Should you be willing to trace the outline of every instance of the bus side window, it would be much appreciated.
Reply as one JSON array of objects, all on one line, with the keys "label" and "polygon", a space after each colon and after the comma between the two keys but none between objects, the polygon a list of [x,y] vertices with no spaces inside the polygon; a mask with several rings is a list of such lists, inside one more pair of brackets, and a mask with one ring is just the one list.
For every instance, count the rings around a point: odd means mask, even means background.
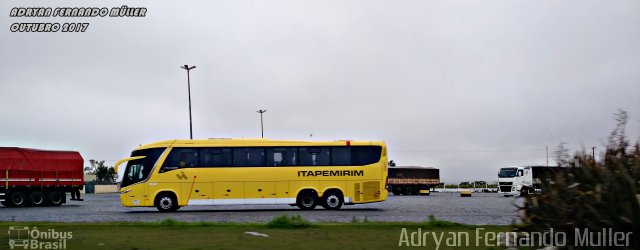
[{"label": "bus side window", "polygon": [[191,168],[199,166],[198,157],[198,149],[192,148],[173,148],[172,150],[163,164],[162,169],[163,171],[167,171],[172,170],[179,168]]},{"label": "bus side window", "polygon": [[300,147],[299,149],[300,161],[299,165],[304,166],[329,166],[331,157],[330,156],[330,147]]},{"label": "bus side window", "polygon": [[297,160],[297,149],[294,147],[267,147],[266,150],[267,157],[266,158],[267,162],[266,166],[296,166]]},{"label": "bus side window", "polygon": [[233,148],[233,165],[238,167],[247,166],[265,166],[265,148],[259,147],[239,147],[237,148]]},{"label": "bus side window", "polygon": [[351,165],[351,147],[332,147],[331,150],[331,165],[336,166],[347,166]]},{"label": "bus side window", "polygon": [[201,148],[200,151],[200,167],[228,167],[232,166],[232,152],[230,148]]},{"label": "bus side window", "polygon": [[380,160],[382,148],[379,146],[351,146],[351,161],[352,165],[358,166],[372,164],[377,162]]}]

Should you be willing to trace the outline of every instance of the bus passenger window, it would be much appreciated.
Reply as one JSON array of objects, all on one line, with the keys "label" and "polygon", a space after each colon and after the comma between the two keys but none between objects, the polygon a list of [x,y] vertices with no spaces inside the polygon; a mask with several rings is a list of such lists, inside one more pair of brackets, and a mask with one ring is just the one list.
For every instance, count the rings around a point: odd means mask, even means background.
[{"label": "bus passenger window", "polygon": [[201,167],[232,167],[232,152],[230,148],[201,148],[200,151],[200,163]]},{"label": "bus passenger window", "polygon": [[297,159],[297,151],[295,147],[266,147],[267,159],[267,166],[296,166]]},{"label": "bus passenger window", "polygon": [[265,164],[264,158],[265,160],[264,148],[260,147],[249,147],[245,148],[233,148],[233,165],[242,167],[243,166],[264,166]]},{"label": "bus passenger window", "polygon": [[300,164],[298,165],[305,166],[330,166],[330,147],[299,147],[300,159]]},{"label": "bus passenger window", "polygon": [[194,148],[173,148],[164,163],[162,168],[166,171],[175,169],[180,168],[191,168],[199,166],[198,159],[198,150]]},{"label": "bus passenger window", "polygon": [[352,165],[358,166],[371,164],[375,163],[379,161],[381,157],[381,152],[382,150],[380,146],[351,146],[351,161]]},{"label": "bus passenger window", "polygon": [[331,165],[336,166],[347,166],[351,165],[351,148],[349,147],[332,147],[331,152]]}]

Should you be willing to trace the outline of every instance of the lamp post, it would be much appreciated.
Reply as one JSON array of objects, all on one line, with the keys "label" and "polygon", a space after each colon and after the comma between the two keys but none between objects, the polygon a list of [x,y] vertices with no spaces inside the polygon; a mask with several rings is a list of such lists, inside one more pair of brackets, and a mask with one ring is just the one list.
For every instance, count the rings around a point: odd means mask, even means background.
[{"label": "lamp post", "polygon": [[180,67],[184,69],[187,71],[188,81],[188,91],[189,109],[189,113],[190,139],[193,139],[192,124],[191,104],[190,87],[190,73],[189,75],[190,70],[197,68],[194,66],[189,67],[189,66],[185,64],[186,65]]},{"label": "lamp post", "polygon": [[264,138],[263,122],[263,113],[264,113],[268,110],[259,110],[256,112],[260,113],[261,123],[261,137]]}]

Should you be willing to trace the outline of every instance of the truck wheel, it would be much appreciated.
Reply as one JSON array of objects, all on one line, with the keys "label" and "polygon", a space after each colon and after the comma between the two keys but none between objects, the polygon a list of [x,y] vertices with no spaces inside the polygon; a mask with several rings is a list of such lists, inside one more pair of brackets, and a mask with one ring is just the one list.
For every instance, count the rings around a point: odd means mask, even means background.
[{"label": "truck wheel", "polygon": [[48,194],[48,198],[47,203],[50,205],[55,206],[59,206],[63,204],[65,199],[65,194],[57,190],[54,190]]},{"label": "truck wheel", "polygon": [[418,186],[415,186],[413,191],[413,195],[419,195],[420,193],[420,189],[422,189]]},{"label": "truck wheel", "polygon": [[325,192],[322,199],[322,205],[325,209],[330,210],[338,210],[343,204],[343,195],[338,191],[328,191],[330,192]]},{"label": "truck wheel", "polygon": [[403,192],[402,187],[403,186],[393,186],[392,191],[393,194],[396,195],[402,195]]},{"label": "truck wheel", "polygon": [[30,205],[37,206],[43,206],[45,202],[45,197],[43,192],[41,191],[32,191],[29,195],[29,201]]},{"label": "truck wheel", "polygon": [[14,191],[9,195],[9,199],[7,203],[7,205],[14,207],[18,207],[23,206],[25,205],[26,197],[26,195],[21,191]]},{"label": "truck wheel", "polygon": [[528,188],[522,188],[520,194],[520,196],[525,197],[529,195],[530,193]]},{"label": "truck wheel", "polygon": [[404,193],[402,194],[407,195],[412,195],[414,191],[413,192],[413,187],[411,186],[406,186],[404,189]]},{"label": "truck wheel", "polygon": [[316,193],[313,191],[309,190],[305,190],[305,191],[300,192],[296,200],[296,205],[302,210],[312,210],[317,206],[317,202],[318,198]]},{"label": "truck wheel", "polygon": [[156,198],[155,204],[156,204],[157,209],[161,212],[172,212],[176,211],[179,207],[177,203],[177,200],[173,194],[169,193],[160,193]]}]

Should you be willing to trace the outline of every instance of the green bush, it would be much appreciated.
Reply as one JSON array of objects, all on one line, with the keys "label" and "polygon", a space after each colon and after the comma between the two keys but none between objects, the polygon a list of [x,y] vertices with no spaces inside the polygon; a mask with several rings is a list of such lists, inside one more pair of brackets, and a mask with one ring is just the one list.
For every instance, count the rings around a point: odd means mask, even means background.
[{"label": "green bush", "polygon": [[160,225],[165,226],[174,226],[178,224],[179,222],[171,218],[167,218],[165,219],[161,221],[160,220]]},{"label": "green bush", "polygon": [[630,147],[624,132],[627,118],[626,112],[620,111],[617,115],[617,126],[609,136],[605,155],[603,160],[598,162],[588,153],[584,150],[576,153],[574,157],[575,161],[570,161],[568,172],[557,174],[548,180],[543,180],[543,194],[526,197],[523,218],[524,225],[519,229],[528,232],[546,232],[553,228],[554,232],[565,232],[567,240],[566,245],[572,248],[576,245],[574,241],[577,227],[582,233],[585,228],[592,232],[600,232],[604,229],[610,228],[615,232],[632,232],[629,249],[640,249],[640,195],[640,144]]},{"label": "green bush", "polygon": [[429,227],[444,228],[449,227],[460,226],[460,224],[448,221],[440,220],[436,219],[434,215],[430,215],[428,216],[429,220],[425,224]]},{"label": "green bush", "polygon": [[296,228],[294,229],[302,228],[306,228],[312,225],[311,224],[310,222],[304,219],[299,215],[294,215],[290,216],[284,215],[280,215],[271,220],[267,225],[268,228],[278,228],[289,229]]}]

